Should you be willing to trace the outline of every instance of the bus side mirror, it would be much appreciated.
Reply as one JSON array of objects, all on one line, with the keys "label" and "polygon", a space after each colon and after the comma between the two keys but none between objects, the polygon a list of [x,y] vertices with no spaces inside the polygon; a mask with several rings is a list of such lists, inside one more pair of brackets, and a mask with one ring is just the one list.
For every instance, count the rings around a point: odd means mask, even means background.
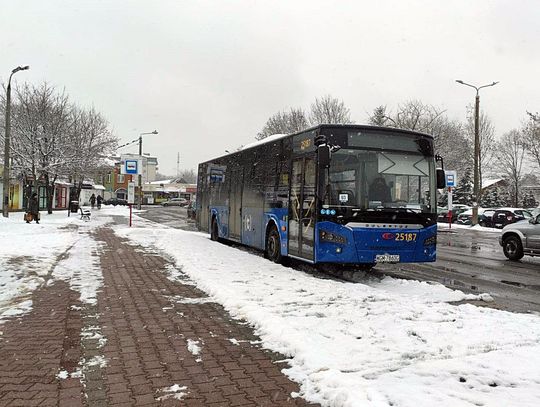
[{"label": "bus side mirror", "polygon": [[437,169],[436,172],[437,189],[441,189],[446,188],[446,180],[445,171],[442,169]]},{"label": "bus side mirror", "polygon": [[328,168],[330,166],[331,156],[330,147],[326,144],[318,146],[318,165],[320,169]]}]

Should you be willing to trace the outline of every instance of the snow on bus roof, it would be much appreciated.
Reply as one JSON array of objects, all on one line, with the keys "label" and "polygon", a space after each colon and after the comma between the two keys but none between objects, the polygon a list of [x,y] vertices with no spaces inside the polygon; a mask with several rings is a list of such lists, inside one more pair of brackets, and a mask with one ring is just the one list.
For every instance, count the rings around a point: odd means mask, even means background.
[{"label": "snow on bus roof", "polygon": [[251,143],[249,143],[241,147],[239,150],[244,150],[263,144],[283,138],[289,135],[290,134],[275,134],[264,138]]}]

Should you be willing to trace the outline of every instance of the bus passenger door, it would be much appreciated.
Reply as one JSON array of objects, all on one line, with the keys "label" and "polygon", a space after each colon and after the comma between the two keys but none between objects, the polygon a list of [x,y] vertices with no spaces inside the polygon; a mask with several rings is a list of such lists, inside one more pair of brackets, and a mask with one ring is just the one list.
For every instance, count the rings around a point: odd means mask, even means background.
[{"label": "bus passenger door", "polygon": [[315,213],[315,161],[314,157],[306,157],[295,159],[292,164],[290,201],[289,210],[289,254],[309,260],[314,260],[314,235],[316,214]]},{"label": "bus passenger door", "polygon": [[242,169],[237,170],[233,170],[231,174],[229,200],[229,239],[240,241],[241,237],[241,221],[242,217],[241,214],[242,196],[243,174]]}]

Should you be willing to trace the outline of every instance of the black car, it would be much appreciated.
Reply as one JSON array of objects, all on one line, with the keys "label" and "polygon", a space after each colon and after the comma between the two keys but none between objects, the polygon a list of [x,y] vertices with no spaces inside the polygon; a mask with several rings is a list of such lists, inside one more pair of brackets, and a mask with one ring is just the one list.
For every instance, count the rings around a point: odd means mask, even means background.
[{"label": "black car", "polygon": [[496,228],[502,229],[507,225],[523,220],[532,218],[532,214],[526,210],[510,208],[504,209],[496,210],[492,217],[490,226]]},{"label": "black car", "polygon": [[127,205],[128,203],[126,199],[116,198],[111,198],[106,200],[105,200],[102,202],[106,205],[111,205],[115,206],[120,205]]},{"label": "black car", "polygon": [[[481,226],[490,226],[492,217],[496,209],[490,209],[478,208],[478,224]],[[458,215],[457,224],[466,225],[472,225],[472,209],[470,209]]]},{"label": "black car", "polygon": [[[463,207],[465,208],[461,208],[457,207],[459,208],[453,208],[452,211],[452,223],[456,222],[458,218],[458,215],[466,211],[469,208]],[[440,213],[439,213],[437,217],[437,222],[442,223],[449,223],[449,216],[448,211],[444,211]]]}]

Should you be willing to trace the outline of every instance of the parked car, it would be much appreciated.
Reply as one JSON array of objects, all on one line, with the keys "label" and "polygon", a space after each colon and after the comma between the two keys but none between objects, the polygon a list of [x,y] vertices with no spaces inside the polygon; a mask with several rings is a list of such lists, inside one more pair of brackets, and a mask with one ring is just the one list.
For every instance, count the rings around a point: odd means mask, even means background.
[{"label": "parked car", "polygon": [[[470,207],[463,205],[456,205],[456,206],[452,208],[452,223],[454,223],[458,220],[458,215],[464,212],[469,209],[470,209]],[[438,214],[437,218],[437,222],[445,223],[449,223],[449,216],[447,208],[446,210]]]},{"label": "parked car", "polygon": [[523,209],[515,208],[503,208],[496,210],[492,217],[491,222],[491,227],[503,229],[507,225],[515,223],[522,220],[529,219],[533,217],[531,213]]},{"label": "parked car", "polygon": [[503,249],[503,252],[506,257],[511,260],[519,260],[525,255],[536,256],[540,256],[540,214],[535,217],[532,217],[527,220],[523,220],[516,223],[510,224],[504,227],[499,238],[499,242]]},{"label": "parked car", "polygon": [[[478,208],[478,224],[481,226],[486,226],[491,223],[491,218],[495,211],[495,209],[487,208]],[[472,225],[472,218],[473,212],[472,208],[459,214],[457,220],[456,224],[467,225]]]},{"label": "parked car", "polygon": [[184,198],[172,198],[167,201],[163,202],[162,205],[166,207],[167,206],[177,206],[184,207],[188,205],[189,201]]},{"label": "parked car", "polygon": [[116,198],[111,198],[106,200],[105,201],[104,199],[103,204],[107,205],[111,205],[115,206],[120,205],[127,205],[128,203],[126,199]]}]

